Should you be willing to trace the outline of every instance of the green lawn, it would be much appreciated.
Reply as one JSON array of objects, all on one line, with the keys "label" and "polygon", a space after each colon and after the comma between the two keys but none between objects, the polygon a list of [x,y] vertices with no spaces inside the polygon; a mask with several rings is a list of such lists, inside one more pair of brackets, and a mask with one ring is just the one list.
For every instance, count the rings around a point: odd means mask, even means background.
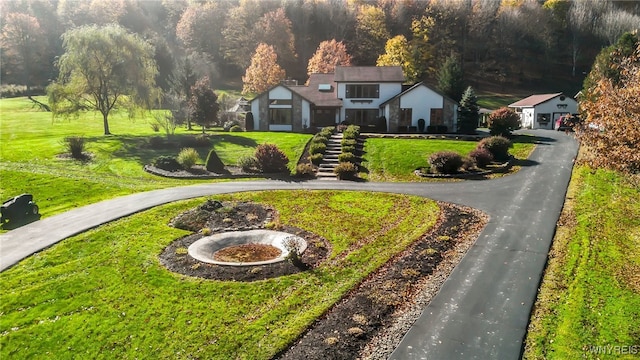
[{"label": "green lawn", "polygon": [[[465,156],[476,147],[477,141],[433,139],[404,139],[382,138],[368,138],[365,143],[362,167],[366,168],[366,173],[362,175],[372,181],[428,181],[428,179],[418,177],[412,172],[420,167],[426,166],[428,157],[433,153],[444,150],[453,151]],[[513,139],[514,146],[509,152],[518,159],[526,159],[534,148],[535,137],[529,136],[518,136]]]},{"label": "green lawn", "polygon": [[622,174],[601,170],[594,171],[584,166],[577,166],[574,170],[561,221],[554,242],[527,336],[524,359],[575,359],[579,358],[596,359],[637,359],[640,352],[640,252],[640,188],[637,183],[631,184]]},{"label": "green lawn", "polygon": [[[38,111],[27,98],[0,99],[0,200],[26,192],[33,194],[44,216],[49,216],[72,208],[131,193],[198,182],[193,180],[185,181],[161,178],[144,172],[142,167],[161,155],[177,155],[179,148],[153,149],[146,145],[150,137],[163,135],[153,131],[149,125],[152,115],[131,120],[126,115],[117,113],[110,117],[110,128],[115,135],[103,136],[102,118],[92,111],[77,118],[53,120],[50,113]],[[241,155],[251,154],[257,145],[266,142],[277,144],[290,158],[289,168],[293,169],[311,135],[264,132],[235,133],[208,132],[213,146],[227,165],[234,165]],[[94,155],[92,161],[84,163],[56,158],[64,149],[62,142],[65,137],[83,135],[87,140],[87,150]],[[180,128],[175,134],[176,141],[200,133]],[[204,162],[210,147],[197,148]],[[46,101],[45,97],[40,97],[39,101]]]},{"label": "green lawn", "polygon": [[417,197],[363,192],[298,191],[294,192],[264,192],[217,196],[219,200],[251,200],[272,205],[281,213],[280,221],[324,236],[332,244],[331,261],[314,270],[294,275],[250,283],[204,280],[174,274],[159,264],[158,256],[164,247],[187,232],[169,227],[167,223],[175,215],[202,202],[204,198],[159,207],[109,224],[59,243],[25,260],[0,275],[0,358],[51,358],[191,358],[214,359],[268,359],[284,348],[355,285],[414,241],[435,224],[439,211],[434,201]]}]

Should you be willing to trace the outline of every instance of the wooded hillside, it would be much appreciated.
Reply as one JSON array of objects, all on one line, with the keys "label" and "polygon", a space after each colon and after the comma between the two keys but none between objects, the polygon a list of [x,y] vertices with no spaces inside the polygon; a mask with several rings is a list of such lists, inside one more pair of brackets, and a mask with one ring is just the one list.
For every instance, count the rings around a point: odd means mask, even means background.
[{"label": "wooded hillside", "polygon": [[[17,0],[0,2],[2,26],[1,78],[3,84],[18,84],[41,89],[58,76],[54,63],[62,53],[61,34],[80,25],[117,23],[150,42],[155,47],[155,59],[159,72],[156,83],[167,91],[192,71],[197,77],[208,76],[213,86],[240,89],[245,72],[258,45],[263,43],[273,47],[288,78],[306,82],[308,62],[322,41],[336,40],[345,44],[353,65],[375,65],[381,55],[394,49],[405,54],[410,50],[412,79],[434,82],[437,70],[452,54],[463,66],[466,82],[481,92],[520,89],[526,93],[537,91],[578,91],[600,49],[615,42],[623,32],[640,28],[640,3],[631,1],[508,0],[380,0],[374,1],[352,0],[228,0],[156,0]],[[393,53],[384,59],[395,58]]]}]

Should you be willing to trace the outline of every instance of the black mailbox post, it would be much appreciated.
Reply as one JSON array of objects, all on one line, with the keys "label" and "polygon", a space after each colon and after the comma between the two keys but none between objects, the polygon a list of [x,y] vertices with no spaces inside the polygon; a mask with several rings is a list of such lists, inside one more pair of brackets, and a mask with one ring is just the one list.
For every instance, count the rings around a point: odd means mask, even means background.
[{"label": "black mailbox post", "polygon": [[32,194],[21,194],[3,203],[0,209],[0,224],[3,224],[8,221],[13,222],[22,222],[38,215],[39,209],[33,200]]}]

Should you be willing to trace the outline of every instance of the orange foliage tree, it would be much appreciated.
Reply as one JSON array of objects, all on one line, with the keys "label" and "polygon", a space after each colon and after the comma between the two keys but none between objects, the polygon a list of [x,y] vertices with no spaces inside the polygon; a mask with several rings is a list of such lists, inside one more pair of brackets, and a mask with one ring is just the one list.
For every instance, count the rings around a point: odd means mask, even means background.
[{"label": "orange foliage tree", "polygon": [[307,72],[309,75],[315,73],[333,73],[336,66],[350,66],[352,58],[343,42],[339,42],[334,39],[327,41],[322,41],[319,45],[314,55],[310,58],[308,63]]},{"label": "orange foliage tree", "polygon": [[260,93],[265,91],[270,87],[277,84],[285,78],[285,72],[277,63],[278,58],[273,46],[267,45],[261,42],[256,49],[256,51],[252,57],[250,66],[246,70],[245,74],[242,78],[244,84],[242,93]]},{"label": "orange foliage tree", "polygon": [[585,117],[584,125],[579,129],[578,134],[581,141],[588,149],[588,155],[585,162],[594,167],[603,167],[634,174],[640,173],[640,45],[638,45],[634,53],[630,56],[626,57],[618,67],[620,71],[620,77],[618,82],[605,77],[600,79],[591,90],[595,97],[586,99],[580,103],[580,107]]}]

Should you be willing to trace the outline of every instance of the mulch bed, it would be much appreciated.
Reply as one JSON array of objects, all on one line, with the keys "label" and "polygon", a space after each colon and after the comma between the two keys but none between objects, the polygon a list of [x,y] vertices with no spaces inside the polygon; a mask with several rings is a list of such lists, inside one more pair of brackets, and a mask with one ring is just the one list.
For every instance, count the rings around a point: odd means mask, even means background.
[{"label": "mulch bed", "polygon": [[[440,202],[441,213],[436,225],[402,253],[398,254],[382,267],[373,273],[316,321],[288,348],[276,356],[277,359],[356,359],[364,351],[380,354],[393,349],[395,345],[389,343],[399,341],[407,326],[397,326],[396,322],[401,321],[407,322],[405,314],[415,308],[419,299],[432,297],[488,221],[485,215],[474,209]],[[201,232],[186,236],[173,242],[160,255],[160,262],[171,270],[185,275],[217,280],[244,281],[254,281],[297,273],[320,265],[330,254],[330,245],[326,239],[305,230],[281,224],[277,230],[291,233],[306,239],[309,245],[301,258],[305,266],[297,267],[288,261],[268,265],[241,267],[213,265],[200,262],[188,256],[186,250],[190,244],[203,237]],[[278,214],[274,209],[253,203],[222,203],[222,208],[212,209],[219,205],[208,202],[175,218],[172,223],[194,230],[206,227],[213,232],[217,232],[269,227],[278,222]],[[394,327],[395,334],[386,334],[380,335]],[[209,218],[202,215],[209,212]]]}]

